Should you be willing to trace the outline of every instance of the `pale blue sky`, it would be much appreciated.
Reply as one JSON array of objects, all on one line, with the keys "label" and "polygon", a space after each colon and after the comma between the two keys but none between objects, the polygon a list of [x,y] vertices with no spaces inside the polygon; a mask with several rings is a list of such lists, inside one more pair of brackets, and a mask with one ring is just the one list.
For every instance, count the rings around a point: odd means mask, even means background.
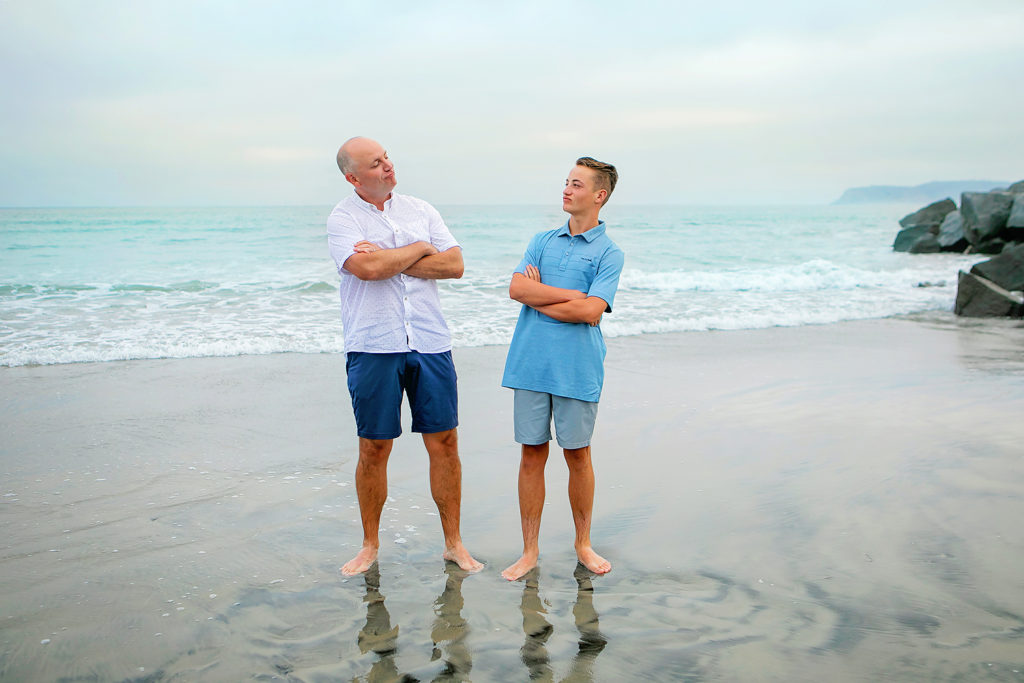
[{"label": "pale blue sky", "polygon": [[973,2],[869,1],[836,5],[818,2],[522,2],[501,6],[469,2],[413,3],[0,0],[0,205],[143,205],[332,204],[350,190],[334,164],[336,148],[356,133],[380,139],[396,162],[400,190],[438,203],[554,203],[574,158],[587,154],[617,164],[622,179],[614,201],[626,203],[827,203],[851,186],[967,179],[1024,179],[1024,1],[977,0]]}]

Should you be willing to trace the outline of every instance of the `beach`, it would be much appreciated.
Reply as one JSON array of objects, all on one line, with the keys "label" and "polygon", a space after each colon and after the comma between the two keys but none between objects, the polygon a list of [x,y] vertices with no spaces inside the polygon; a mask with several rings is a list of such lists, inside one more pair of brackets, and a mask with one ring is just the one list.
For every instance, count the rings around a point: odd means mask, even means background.
[{"label": "beach", "polygon": [[345,578],[337,569],[356,552],[361,538],[353,480],[356,442],[341,353],[301,353],[1,367],[0,680],[203,681],[469,680],[916,681],[1024,681],[1024,425],[1024,330],[1018,322],[957,320],[945,312],[797,327],[624,336],[608,339],[607,373],[593,449],[597,483],[593,540],[614,570],[601,578],[577,571],[564,465],[555,449],[549,462],[539,569],[526,580],[509,584],[499,574],[521,551],[510,391],[499,387],[506,346],[455,348],[459,371],[464,541],[487,568],[469,577],[441,561],[440,525],[428,490],[426,457],[420,439],[406,430],[391,455],[379,566],[366,577]]}]

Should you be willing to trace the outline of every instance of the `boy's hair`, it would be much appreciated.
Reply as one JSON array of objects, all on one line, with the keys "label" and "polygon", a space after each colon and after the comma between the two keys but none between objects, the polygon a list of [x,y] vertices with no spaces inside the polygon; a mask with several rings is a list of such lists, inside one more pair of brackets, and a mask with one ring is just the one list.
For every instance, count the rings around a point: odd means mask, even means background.
[{"label": "boy's hair", "polygon": [[605,189],[607,194],[602,205],[606,204],[616,185],[618,178],[618,174],[616,168],[611,164],[601,162],[591,157],[582,157],[576,160],[576,165],[595,170],[596,182],[598,189]]}]

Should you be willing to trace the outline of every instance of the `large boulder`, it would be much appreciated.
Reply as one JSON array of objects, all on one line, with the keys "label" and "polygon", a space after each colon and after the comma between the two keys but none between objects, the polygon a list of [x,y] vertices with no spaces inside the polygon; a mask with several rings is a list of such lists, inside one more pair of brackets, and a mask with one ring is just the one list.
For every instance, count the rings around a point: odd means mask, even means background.
[{"label": "large boulder", "polygon": [[996,255],[1002,253],[1007,245],[1006,241],[998,237],[993,237],[980,242],[972,247],[972,251],[975,253],[990,255]]},{"label": "large boulder", "polygon": [[937,233],[939,227],[948,213],[956,210],[956,205],[952,199],[947,198],[942,200],[935,202],[915,212],[903,217],[899,222],[900,226],[905,229],[917,226],[928,226],[933,233]]},{"label": "large boulder", "polygon": [[986,193],[966,192],[962,194],[960,211],[965,235],[968,241],[974,246],[997,237],[1006,226],[1014,200],[1015,194],[1008,192],[990,192]]},{"label": "large boulder", "polygon": [[939,246],[942,251],[950,251],[963,252],[969,245],[964,233],[962,219],[959,211],[953,211],[948,213],[940,226],[938,234],[936,238]]},{"label": "large boulder", "polygon": [[895,239],[893,246],[894,251],[903,252],[909,251],[921,238],[934,237],[931,226],[927,225],[920,226],[912,226],[899,231]]},{"label": "large boulder", "polygon": [[1024,317],[1024,294],[1017,292],[1011,292],[980,276],[960,270],[954,312],[958,315],[970,317]]},{"label": "large boulder", "polygon": [[971,269],[970,273],[982,277],[1007,290],[1014,291],[1024,290],[1024,244],[1007,247],[1000,255],[988,260],[974,265]]},{"label": "large boulder", "polygon": [[907,251],[913,254],[938,253],[942,250],[936,235],[928,232],[914,242]]},{"label": "large boulder", "polygon": [[1007,191],[1011,193],[1020,194],[1024,194],[1024,179],[1009,186]]},{"label": "large boulder", "polygon": [[1007,228],[1012,229],[1024,229],[1024,193],[1016,195],[1013,203],[1010,214],[1007,220]]}]

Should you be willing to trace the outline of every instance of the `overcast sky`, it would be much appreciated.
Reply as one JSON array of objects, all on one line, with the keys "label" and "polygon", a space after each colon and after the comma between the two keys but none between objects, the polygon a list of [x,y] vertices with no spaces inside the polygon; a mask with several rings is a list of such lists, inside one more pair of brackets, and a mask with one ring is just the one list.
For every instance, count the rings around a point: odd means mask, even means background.
[{"label": "overcast sky", "polygon": [[214,0],[0,0],[0,206],[333,204],[350,190],[333,161],[339,144],[357,133],[381,140],[396,163],[400,190],[439,204],[554,203],[574,158],[587,154],[618,165],[621,174],[617,203],[828,203],[850,186],[972,179],[1016,181],[1024,177],[1024,0],[809,2],[746,0],[716,2],[363,2],[218,2]]}]

